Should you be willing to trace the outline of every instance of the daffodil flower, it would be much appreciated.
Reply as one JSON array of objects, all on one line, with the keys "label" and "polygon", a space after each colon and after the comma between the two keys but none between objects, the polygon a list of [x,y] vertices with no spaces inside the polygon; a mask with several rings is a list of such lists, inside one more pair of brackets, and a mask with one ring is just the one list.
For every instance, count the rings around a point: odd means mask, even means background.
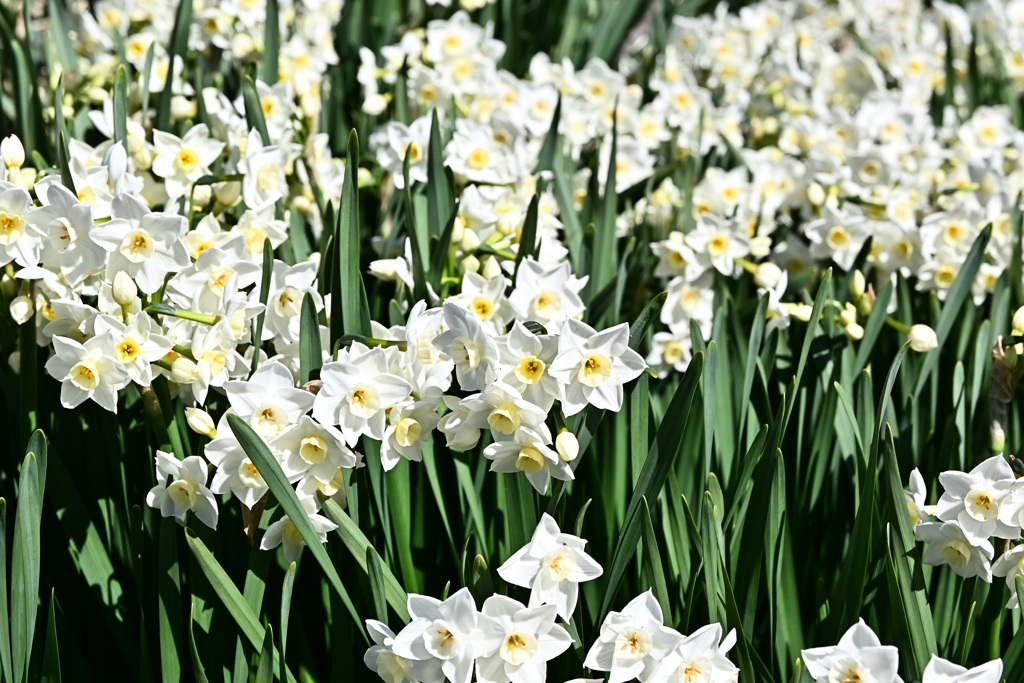
[{"label": "daffodil flower", "polygon": [[483,604],[482,613],[498,622],[503,632],[501,643],[496,651],[489,655],[480,657],[476,661],[477,681],[484,683],[542,683],[546,680],[547,662],[567,650],[574,641],[566,630],[555,623],[556,607],[551,605],[528,608],[518,601],[501,595],[492,595]]},{"label": "daffodil flower", "polygon": [[930,544],[923,555],[922,560],[925,564],[936,566],[947,564],[959,575],[965,578],[980,576],[987,582],[991,582],[992,574],[990,562],[994,554],[992,543],[987,539],[972,539],[958,522],[927,522],[916,525],[914,529],[917,540]]},{"label": "daffodil flower", "polygon": [[114,349],[114,358],[125,367],[131,380],[142,386],[149,386],[154,376],[152,363],[164,357],[172,348],[172,342],[154,330],[155,322],[147,315],[136,315],[128,326],[111,316],[101,315],[94,321],[96,334],[104,334],[109,331],[113,339]]},{"label": "daffodil flower", "polygon": [[641,374],[647,366],[642,357],[629,347],[629,327],[627,322],[599,332],[584,323],[574,320],[568,320],[563,327],[559,339],[559,354],[550,367],[550,373],[564,385],[563,409],[567,415],[575,415],[589,403],[597,408],[618,412],[621,408],[623,399],[623,383],[633,380]]},{"label": "daffodil flower", "polygon": [[186,195],[191,188],[191,184],[210,171],[210,167],[223,151],[224,143],[209,137],[209,128],[201,123],[190,128],[182,139],[165,131],[153,130],[153,138],[156,154],[152,162],[152,172],[163,178],[166,191],[172,200]]},{"label": "daffodil flower", "polygon": [[333,427],[319,424],[307,415],[302,415],[297,423],[287,428],[271,442],[272,448],[281,455],[282,469],[291,482],[295,482],[303,476],[308,474],[322,483],[329,483],[335,476],[339,467],[352,468],[357,467],[358,457],[345,445],[343,436]]},{"label": "daffodil flower", "polygon": [[499,350],[501,364],[498,376],[502,382],[518,390],[524,398],[546,412],[550,410],[554,400],[561,397],[561,387],[549,370],[558,352],[558,338],[553,335],[535,335],[517,321],[506,336],[495,340]]},{"label": "daffodil flower", "polygon": [[602,576],[603,568],[583,550],[586,543],[584,539],[561,532],[556,521],[545,512],[533,534],[530,543],[517,551],[498,569],[499,575],[510,584],[531,588],[530,608],[545,604],[555,604],[558,613],[563,619],[569,620],[575,609],[578,597],[578,584]]},{"label": "daffodil flower", "polygon": [[[288,562],[293,562],[297,560],[306,543],[292,521],[285,515],[268,527],[262,539],[260,546],[261,550],[270,550],[280,545],[283,546],[285,557]],[[321,543],[328,543],[327,532],[336,529],[337,525],[322,515],[318,514],[317,505],[314,498],[308,497],[300,497],[299,502],[307,515]]]},{"label": "daffodil flower", "polygon": [[55,354],[46,362],[46,370],[52,377],[61,381],[61,404],[66,408],[74,408],[90,398],[107,410],[117,413],[117,392],[129,383],[129,375],[124,366],[114,358],[115,342],[111,332],[87,339],[84,344],[65,337],[53,336]]},{"label": "daffodil flower", "polygon": [[653,668],[645,683],[736,683],[740,671],[725,655],[736,642],[736,633],[733,629],[724,639],[721,624],[713,623],[700,628],[692,634],[683,638],[682,642]]},{"label": "daffodil flower", "polygon": [[374,643],[364,654],[363,661],[368,668],[376,673],[387,683],[441,683],[444,679],[440,659],[430,658],[422,660],[406,659],[394,653],[393,647],[396,636],[387,625],[377,620],[367,619],[365,623],[370,636]]},{"label": "daffodil flower", "polygon": [[268,362],[261,365],[248,381],[229,381],[223,385],[233,411],[240,417],[247,420],[257,433],[266,438],[274,438],[288,426],[297,422],[299,417],[307,413],[313,405],[314,397],[308,392],[295,388],[293,374],[280,362]]},{"label": "daffodil flower", "polygon": [[443,354],[442,358],[452,360],[455,365],[456,374],[460,387],[466,391],[479,391],[494,381],[497,377],[500,359],[497,346],[477,317],[464,308],[453,303],[445,303],[443,310],[444,319],[448,329],[433,340],[433,345]]},{"label": "daffodil flower", "polygon": [[599,636],[588,652],[584,665],[588,669],[610,672],[609,683],[621,683],[648,673],[672,651],[682,643],[683,637],[673,629],[664,626],[662,609],[649,589],[628,603],[621,612],[610,612],[602,625]]},{"label": "daffodil flower", "polygon": [[897,675],[899,654],[897,648],[892,646],[883,646],[875,633],[861,619],[846,631],[837,645],[801,650],[801,656],[808,672],[816,683],[831,683],[848,680],[870,681],[874,683],[902,683],[902,679]]},{"label": "daffodil flower", "polygon": [[388,417],[388,425],[384,433],[381,446],[381,458],[384,471],[391,471],[402,457],[414,462],[420,462],[422,458],[421,447],[424,442],[429,440],[440,419],[436,411],[437,401],[404,401],[391,408]]},{"label": "daffodil flower", "polygon": [[515,430],[512,440],[495,441],[484,448],[484,455],[492,463],[489,471],[507,473],[523,472],[531,484],[541,495],[546,495],[552,477],[565,481],[574,479],[573,471],[567,462],[562,460],[555,450],[551,449],[536,432],[526,427],[520,427]]},{"label": "daffodil flower", "polygon": [[1003,664],[1001,659],[993,660],[970,669],[941,658],[933,654],[923,673],[922,683],[1000,683],[1003,679]]},{"label": "daffodil flower", "polygon": [[402,658],[420,661],[431,659],[441,660],[441,669],[451,683],[469,683],[472,676],[475,659],[491,654],[500,647],[504,633],[500,624],[494,619],[478,611],[468,588],[462,588],[442,602],[432,597],[413,594],[408,596],[408,611],[413,620],[394,638],[393,651]]},{"label": "daffodil flower", "polygon": [[218,521],[218,507],[214,495],[206,485],[208,475],[207,462],[198,456],[191,456],[179,461],[173,455],[157,449],[155,459],[157,485],[150,490],[147,496],[147,504],[151,507],[158,509],[163,517],[175,517],[179,523],[184,524],[189,511],[194,512],[197,518],[212,529],[216,529]]},{"label": "daffodil flower", "polygon": [[968,473],[953,471],[942,472],[938,477],[945,490],[938,502],[935,514],[943,522],[956,521],[972,544],[976,544],[993,536],[1009,539],[1020,536],[1020,529],[1014,525],[1016,520],[1006,519],[1010,509],[1003,510],[1002,506],[1011,488],[1017,488],[1016,480],[1009,464],[1003,456],[998,455],[987,459]]}]

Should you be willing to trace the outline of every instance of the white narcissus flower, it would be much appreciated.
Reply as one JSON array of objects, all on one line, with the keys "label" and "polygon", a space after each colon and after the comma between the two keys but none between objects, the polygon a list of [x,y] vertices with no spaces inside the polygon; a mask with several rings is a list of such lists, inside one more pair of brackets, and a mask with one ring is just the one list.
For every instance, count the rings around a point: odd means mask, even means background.
[{"label": "white narcissus flower", "polygon": [[224,143],[209,137],[209,128],[204,124],[197,124],[188,130],[183,138],[154,129],[153,137],[156,154],[152,162],[152,172],[164,179],[165,189],[172,200],[185,195],[189,192],[191,184],[210,171],[210,166],[220,155],[224,148]]},{"label": "white narcissus flower", "polygon": [[482,683],[542,683],[546,680],[547,662],[564,652],[573,643],[573,639],[565,629],[555,623],[556,609],[554,604],[528,608],[518,601],[501,595],[493,595],[484,602],[482,613],[497,621],[503,632],[501,643],[495,653],[476,659],[477,680]]},{"label": "white narcissus flower", "polygon": [[736,634],[734,629],[723,639],[722,626],[717,623],[704,626],[682,640],[680,644],[653,668],[645,683],[736,683],[740,671],[725,655],[736,642]]},{"label": "white narcissus flower", "polygon": [[258,207],[282,198],[288,190],[285,170],[287,163],[287,152],[284,147],[273,145],[264,147],[260,133],[256,129],[252,129],[247,137],[245,152],[243,190],[243,199],[247,207]]},{"label": "white narcissus flower", "polygon": [[480,433],[480,428],[473,425],[475,421],[470,420],[470,411],[464,406],[458,397],[444,395],[443,400],[449,410],[441,419],[438,424],[438,430],[445,435],[448,448],[465,452],[474,448],[479,441]]},{"label": "white narcissus flower", "polygon": [[218,507],[215,497],[207,486],[208,470],[205,460],[198,456],[190,456],[179,462],[173,455],[157,449],[155,459],[157,485],[150,490],[147,496],[147,504],[151,507],[158,509],[163,517],[174,517],[183,525],[190,510],[205,524],[215,530],[218,522]]},{"label": "white narcissus flower", "polygon": [[909,477],[908,486],[908,490],[904,491],[910,518],[913,526],[929,520],[930,516],[935,512],[935,506],[930,506],[926,504],[927,490],[922,476],[917,468],[914,468]]},{"label": "white narcissus flower", "polygon": [[500,353],[501,367],[499,372],[501,381],[519,391],[525,399],[545,411],[549,411],[555,399],[560,397],[561,393],[558,381],[550,374],[549,369],[558,352],[558,341],[555,335],[535,335],[517,321],[506,336],[495,340]]},{"label": "white narcissus flower", "polygon": [[113,340],[114,358],[125,367],[131,380],[142,386],[149,386],[152,382],[154,375],[152,363],[159,360],[172,350],[172,342],[153,330],[155,324],[149,314],[136,314],[128,326],[110,316],[104,315],[98,316],[94,324],[97,335],[109,332]]},{"label": "white narcissus flower", "polygon": [[[307,293],[311,295],[317,311],[323,310],[324,304],[316,286],[317,264],[309,261],[290,266],[280,260],[275,260],[271,277],[267,301],[266,314],[262,336],[263,340],[279,339],[284,342],[298,342],[301,319],[300,315],[303,299]],[[261,283],[257,280],[257,286],[252,296],[258,301]]]},{"label": "white narcissus flower", "polygon": [[510,584],[531,588],[530,608],[545,604],[556,604],[558,614],[565,620],[570,619],[575,609],[578,597],[578,584],[602,576],[603,568],[583,550],[586,543],[584,539],[561,532],[556,521],[548,514],[544,513],[529,543],[511,556],[498,570],[499,575]]},{"label": "white narcissus flower", "polygon": [[[104,248],[93,240],[94,223],[92,206],[82,202],[62,185],[52,185],[46,190],[47,206],[32,214],[31,219],[43,233],[41,260],[45,266],[59,270],[71,287],[77,286],[89,275],[103,266],[106,255]],[[40,190],[37,186],[36,191],[38,197]]]},{"label": "white narcissus flower", "polygon": [[[233,295],[240,289],[247,288],[260,280],[262,268],[258,265],[245,260],[243,253],[244,246],[241,237],[235,237],[218,247],[212,246],[203,250],[193,264],[175,274],[167,284],[165,296],[180,308],[213,315],[221,314],[226,292]],[[259,300],[258,291],[254,297]]]},{"label": "white narcissus flower", "polygon": [[388,425],[384,433],[381,446],[381,458],[384,471],[391,471],[402,457],[414,462],[420,462],[422,458],[421,448],[423,442],[429,440],[440,419],[436,411],[437,401],[403,401],[392,408],[388,415]]},{"label": "white narcissus flower", "polygon": [[411,390],[410,385],[402,378],[390,373],[388,360],[383,348],[377,347],[350,359],[329,363],[323,366],[321,373],[322,386],[316,396],[313,408],[313,415],[320,423],[338,425],[349,446],[354,446],[363,433],[377,440],[383,440],[385,425],[385,411],[408,397]]},{"label": "white narcissus flower", "polygon": [[31,196],[24,189],[0,185],[0,265],[5,265],[13,261],[25,268],[36,267],[39,262],[42,231],[37,220],[31,220],[30,215],[33,209],[42,214],[45,210],[34,209]]},{"label": "white narcissus flower", "polygon": [[544,440],[531,429],[522,426],[514,432],[512,440],[497,441],[488,445],[484,450],[484,456],[492,461],[490,472],[514,473],[524,472],[533,487],[542,495],[546,495],[551,477],[565,481],[574,479],[574,474],[570,466],[552,449],[545,445]]},{"label": "white narcissus flower", "polygon": [[[268,527],[262,539],[260,546],[261,550],[270,550],[283,544],[285,557],[288,562],[296,561],[306,543],[293,523],[286,515]],[[310,497],[300,497],[299,501],[321,543],[328,543],[327,532],[336,529],[337,525],[322,515],[318,514],[315,499]]]},{"label": "white narcissus flower", "polygon": [[465,308],[476,317],[489,333],[497,335],[504,334],[508,322],[516,315],[505,294],[506,283],[503,275],[488,280],[476,272],[467,271],[463,277],[461,293],[447,300]]},{"label": "white narcissus flower", "polygon": [[927,522],[919,524],[914,527],[917,540],[930,544],[923,555],[922,560],[925,564],[936,566],[947,564],[959,575],[965,578],[979,576],[991,583],[992,571],[989,563],[994,554],[994,548],[988,539],[973,540],[966,535],[964,529],[956,522],[949,522]]},{"label": "white narcissus flower", "polygon": [[621,612],[610,612],[601,627],[600,635],[587,654],[584,667],[594,670],[610,672],[609,683],[620,683],[642,676],[662,660],[683,641],[683,637],[673,629],[664,626],[662,610],[652,592],[648,590],[628,603]]},{"label": "white narcissus flower", "polygon": [[993,660],[968,670],[967,668],[941,658],[933,654],[923,673],[922,683],[1000,683],[1003,679],[1003,664],[1001,659]]},{"label": "white narcissus flower", "polygon": [[433,340],[433,344],[443,355],[446,360],[451,359],[455,364],[456,374],[460,387],[466,391],[478,391],[483,389],[497,378],[500,355],[497,346],[476,316],[470,314],[468,310],[453,303],[445,303],[443,309],[444,320],[449,328]]},{"label": "white narcissus flower", "polygon": [[474,662],[477,658],[486,657],[499,648],[504,633],[501,625],[494,619],[478,612],[473,598],[467,588],[462,588],[443,602],[431,597],[413,594],[408,596],[408,610],[412,620],[396,637],[392,646],[395,653],[403,658],[421,661],[433,658],[441,660],[441,669],[451,683],[468,683],[472,677]]},{"label": "white narcissus flower", "polygon": [[1006,605],[1007,610],[1019,607],[1019,601],[1016,591],[1016,577],[1024,574],[1024,545],[1017,545],[999,557],[992,565],[992,575],[1004,577],[1010,593],[1010,597]]},{"label": "white narcissus flower", "polygon": [[460,408],[469,411],[468,420],[472,426],[481,429],[490,429],[493,437],[496,441],[511,441],[519,429],[528,429],[535,434],[534,438],[545,444],[551,444],[551,434],[546,424],[547,412],[524,398],[515,388],[501,382],[494,382],[483,391],[462,399]]},{"label": "white narcissus flower", "polygon": [[53,336],[55,354],[46,363],[46,370],[52,377],[61,381],[61,403],[66,408],[74,408],[90,398],[107,410],[117,413],[117,392],[129,383],[129,375],[124,366],[113,357],[115,343],[110,332],[89,339],[82,344],[65,337]]},{"label": "white narcissus flower", "polygon": [[225,429],[226,420],[222,418],[219,436],[205,445],[204,454],[209,461],[217,467],[210,488],[216,494],[232,493],[243,505],[251,508],[269,491],[269,487],[256,466],[247,455],[238,441],[233,437],[230,429]]},{"label": "white narcissus flower", "polygon": [[515,312],[516,319],[523,322],[532,321],[539,322],[550,330],[560,328],[568,318],[580,318],[586,308],[578,294],[587,281],[587,277],[580,280],[573,278],[570,264],[567,260],[547,267],[530,257],[522,261],[517,275],[515,288],[508,300]]},{"label": "white narcissus flower", "polygon": [[1017,481],[1009,464],[1003,456],[997,455],[986,460],[967,473],[955,471],[942,472],[938,477],[945,490],[936,507],[936,516],[943,521],[956,521],[972,544],[986,540],[992,536],[1012,540],[1020,535],[1020,529],[1015,526],[1016,521],[1008,518],[1009,509],[1003,510],[1001,506],[1011,489]]},{"label": "white narcissus flower", "polygon": [[848,679],[881,683],[903,683],[897,673],[899,653],[896,647],[882,645],[874,632],[861,619],[844,634],[837,645],[802,650],[801,655],[807,670],[816,683],[834,683]]},{"label": "white narcissus flower", "polygon": [[343,436],[333,427],[319,424],[307,415],[302,415],[297,423],[287,428],[271,442],[271,446],[280,456],[283,471],[292,483],[307,474],[322,483],[330,483],[335,476],[339,467],[352,468],[358,464],[358,457],[345,445]]},{"label": "white narcissus flower", "polygon": [[823,210],[822,218],[812,221],[805,226],[804,231],[811,243],[810,252],[813,257],[823,259],[832,259],[845,271],[850,270],[859,252],[870,233],[867,223],[863,216],[847,215],[826,205]]},{"label": "white narcissus flower", "polygon": [[433,658],[423,660],[405,659],[394,653],[393,648],[396,635],[387,625],[377,620],[367,619],[365,623],[368,631],[374,643],[364,654],[363,661],[368,668],[376,673],[387,683],[440,683],[445,679],[441,667],[441,660]]},{"label": "white narcissus flower", "polygon": [[295,423],[313,406],[314,396],[308,392],[295,388],[293,375],[283,364],[275,361],[262,364],[248,381],[226,381],[224,387],[233,411],[248,422],[259,435],[268,439],[277,436],[288,426]]},{"label": "white narcissus flower", "polygon": [[186,219],[179,215],[154,213],[139,200],[132,196],[122,194],[113,199],[112,206],[113,219],[92,229],[91,238],[108,252],[107,261],[108,282],[118,271],[124,271],[135,280],[140,290],[147,294],[155,293],[164,283],[165,277],[192,264],[182,239],[188,227]]},{"label": "white narcissus flower", "polygon": [[703,214],[700,219],[696,228],[686,236],[685,241],[704,263],[709,263],[721,274],[729,277],[737,267],[734,259],[747,256],[750,252],[750,239],[743,231],[738,221],[730,219],[722,219],[712,214]]},{"label": "white narcissus flower", "polygon": [[624,323],[599,332],[584,323],[574,320],[568,320],[563,327],[559,339],[559,354],[548,371],[564,385],[563,409],[568,416],[579,412],[589,403],[598,408],[617,412],[621,409],[623,398],[623,383],[633,380],[641,374],[647,366],[642,357],[628,346],[629,336],[629,324]]}]

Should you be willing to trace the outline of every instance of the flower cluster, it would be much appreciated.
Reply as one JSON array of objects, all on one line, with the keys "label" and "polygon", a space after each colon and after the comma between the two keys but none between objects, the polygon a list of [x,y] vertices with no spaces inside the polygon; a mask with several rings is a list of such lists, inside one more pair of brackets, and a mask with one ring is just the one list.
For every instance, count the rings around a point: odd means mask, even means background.
[{"label": "flower cluster", "polygon": [[[876,683],[903,683],[897,672],[899,661],[899,653],[896,647],[883,645],[870,627],[861,620],[844,633],[837,645],[802,650],[801,656],[807,671],[816,683],[830,683],[850,681],[872,681]],[[923,673],[923,683],[998,683],[1003,680],[1003,663],[999,658],[968,670],[967,668],[933,655]]]},{"label": "flower cluster", "polygon": [[[557,616],[568,624],[576,607],[578,583],[599,577],[603,569],[582,549],[587,541],[560,531],[555,520],[545,513],[530,542],[510,558],[497,572],[510,584],[532,588],[529,606],[499,594],[488,597],[479,611],[467,587],[442,601],[422,595],[409,595],[408,608],[412,620],[397,635],[380,621],[367,620],[367,626],[375,644],[367,650],[363,662],[387,681],[406,681],[469,683],[475,669],[479,683],[542,683],[546,678],[546,662],[564,652],[575,641],[566,629],[554,621]],[[599,637],[587,654],[584,666],[592,670],[610,672],[610,683],[620,683],[636,678],[657,683],[685,680],[735,683],[740,672],[725,656],[736,640],[734,631],[723,639],[721,624],[710,624],[685,637],[664,624],[662,609],[650,590],[631,600],[621,611],[608,614]]]}]

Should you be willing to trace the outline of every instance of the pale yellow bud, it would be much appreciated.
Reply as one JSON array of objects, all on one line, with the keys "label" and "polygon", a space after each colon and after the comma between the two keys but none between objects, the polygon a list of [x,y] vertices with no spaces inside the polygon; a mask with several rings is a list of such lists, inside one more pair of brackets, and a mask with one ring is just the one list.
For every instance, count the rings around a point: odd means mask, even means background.
[{"label": "pale yellow bud", "polygon": [[923,353],[930,351],[938,346],[937,337],[935,332],[931,327],[921,324],[914,324],[910,329],[908,334],[911,347],[916,352]]},{"label": "pale yellow bud", "polygon": [[1024,306],[1021,306],[1015,313],[1012,320],[1012,334],[1015,336],[1024,335]]},{"label": "pale yellow bud", "polygon": [[34,311],[34,306],[32,301],[28,296],[22,295],[12,300],[9,308],[12,319],[19,325],[23,324],[32,318]]},{"label": "pale yellow bud", "polygon": [[864,295],[866,288],[866,282],[864,274],[859,269],[854,271],[850,278],[849,285],[850,293],[855,301],[860,299]]},{"label": "pale yellow bud", "polygon": [[124,271],[119,271],[115,276],[112,285],[112,294],[115,302],[122,306],[129,306],[133,304],[138,295],[137,287],[130,276]]},{"label": "pale yellow bud", "polygon": [[9,169],[17,169],[24,165],[25,159],[25,151],[20,139],[16,136],[12,135],[0,141],[0,155],[5,166]]},{"label": "pale yellow bud", "polygon": [[577,439],[572,432],[566,430],[559,433],[555,442],[556,450],[561,460],[568,462],[573,460],[579,455],[579,444]]},{"label": "pale yellow bud", "polygon": [[193,407],[186,407],[185,412],[188,425],[194,432],[212,439],[218,434],[212,417],[205,411],[201,409]]},{"label": "pale yellow bud", "polygon": [[864,330],[862,326],[856,323],[851,323],[846,326],[844,330],[846,335],[849,339],[857,341],[863,338]]},{"label": "pale yellow bud", "polygon": [[765,262],[758,265],[754,277],[755,284],[760,287],[767,289],[772,289],[777,285],[782,275],[782,269],[773,262]]},{"label": "pale yellow bud", "polygon": [[807,189],[807,197],[809,202],[814,206],[820,206],[826,201],[826,194],[822,186],[816,182],[812,182]]},{"label": "pale yellow bud", "polygon": [[178,384],[191,384],[198,378],[198,368],[194,362],[184,357],[180,357],[174,360],[171,370],[171,377],[172,381]]}]

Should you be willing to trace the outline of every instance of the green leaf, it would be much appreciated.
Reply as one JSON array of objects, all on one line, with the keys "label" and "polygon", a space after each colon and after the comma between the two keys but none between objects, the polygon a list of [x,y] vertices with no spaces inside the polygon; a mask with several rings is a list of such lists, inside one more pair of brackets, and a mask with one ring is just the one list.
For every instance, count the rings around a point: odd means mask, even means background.
[{"label": "green leaf", "polygon": [[368,545],[366,549],[366,562],[367,572],[370,582],[377,621],[387,624],[388,617],[385,582],[381,559],[373,547]]},{"label": "green leaf", "polygon": [[600,612],[596,623],[601,624],[610,609],[612,602],[634,554],[641,534],[640,509],[644,498],[657,499],[681,444],[684,431],[690,416],[690,408],[702,374],[704,355],[699,352],[694,355],[675,392],[644,465],[630,501],[607,573],[607,582]]},{"label": "green leaf", "polygon": [[51,589],[50,607],[47,626],[47,635],[43,659],[41,678],[42,683],[61,683],[61,670],[55,622],[55,602],[54,597],[55,591]]},{"label": "green leaf", "polygon": [[264,41],[264,52],[260,67],[261,79],[269,85],[277,84],[279,73],[279,56],[281,36],[280,31],[280,14],[277,0],[266,0],[266,11]]},{"label": "green leaf", "polygon": [[721,553],[721,530],[716,519],[720,513],[714,503],[711,492],[705,491],[701,508],[701,555],[704,567],[705,590],[707,601],[709,623],[719,622],[725,625],[722,582],[723,560]]},{"label": "green leaf", "polygon": [[518,283],[518,275],[520,266],[523,260],[535,254],[537,246],[537,237],[538,217],[539,195],[535,193],[529,204],[525,218],[522,232],[519,243],[519,248],[516,255],[513,281]]},{"label": "green leaf", "polygon": [[9,621],[7,567],[7,504],[5,498],[0,498],[0,665],[2,669],[4,680],[13,681],[10,625]]},{"label": "green leaf", "polygon": [[177,523],[173,517],[162,517],[159,524],[158,589],[158,618],[161,676],[164,683],[178,682],[181,673],[178,637],[181,632],[181,610],[180,577],[177,553]]},{"label": "green leaf", "polygon": [[992,225],[988,224],[979,234],[947,294],[938,323],[935,330],[938,346],[927,353],[914,390],[914,399],[918,398],[922,389],[937,365],[940,353],[947,338],[959,316],[960,309],[969,295],[982,261],[992,233]]},{"label": "green leaf", "polygon": [[47,6],[50,23],[50,30],[63,72],[76,72],[78,68],[78,58],[67,29],[61,9],[62,2],[58,0],[48,0]]},{"label": "green leaf", "polygon": [[[264,632],[259,620],[222,567],[194,532],[186,528],[185,532],[186,540],[199,564],[200,568],[214,590],[253,648],[261,649],[263,645]],[[296,683],[293,675],[287,671],[287,683]],[[275,659],[279,656],[275,651]]]},{"label": "green leaf", "polygon": [[858,350],[851,377],[856,377],[866,366],[881,330],[884,325],[888,307],[893,291],[893,282],[887,279],[878,294],[872,310],[864,327],[864,334],[859,344]]},{"label": "green leaf", "polygon": [[519,548],[528,544],[537,525],[537,518],[534,489],[524,474],[518,473],[504,474],[505,501],[508,518],[508,543],[513,548]]},{"label": "green leaf", "polygon": [[270,490],[314,557],[322,567],[329,581],[344,603],[355,623],[358,631],[362,634],[362,621],[354,607],[336,569],[330,559],[318,535],[300,502],[294,489],[283,472],[279,463],[266,444],[247,422],[235,415],[227,414],[227,420],[232,432],[245,452],[266,482]]},{"label": "green leaf", "polygon": [[387,492],[387,501],[391,515],[390,518],[403,579],[403,585],[411,592],[418,593],[417,568],[412,556],[411,526],[413,517],[411,504],[412,498],[410,483],[410,462],[401,457],[392,470],[388,472],[384,478]]},{"label": "green leaf", "polygon": [[[168,46],[168,74],[175,74],[177,70],[175,64],[178,59],[184,61],[188,51],[188,38],[192,23],[193,5],[193,0],[181,0],[177,12],[171,40]],[[166,131],[171,130],[171,102],[175,90],[168,81],[161,94],[156,123],[156,129]],[[266,136],[263,144],[269,144]],[[260,117],[262,120],[262,110],[260,110]],[[245,79],[251,83],[251,79]]]},{"label": "green leaf", "polygon": [[127,130],[128,108],[128,79],[127,70],[123,64],[118,66],[115,73],[113,97],[113,112],[114,140],[122,144],[126,155],[128,152],[128,135]]},{"label": "green leaf", "polygon": [[40,492],[44,485],[45,469],[40,467],[40,461],[35,454],[30,452],[25,456],[21,471],[12,558],[11,595],[11,629],[13,681],[23,681],[27,677],[31,655],[36,623],[41,558],[40,525],[42,510],[42,500]]},{"label": "green leaf", "polygon": [[562,103],[561,94],[559,94],[549,130],[545,137],[544,142],[538,157],[538,161],[533,173],[536,175],[544,171],[552,171],[554,167],[554,162],[557,148],[560,143],[560,139],[558,131],[560,123]]},{"label": "green leaf", "polygon": [[323,353],[321,345],[320,328],[314,300],[311,293],[307,292],[304,296],[301,311],[299,348],[300,372],[300,384],[304,384],[314,378],[314,373],[318,376],[322,365]]},{"label": "green leaf", "polygon": [[[269,147],[272,143],[267,128],[261,101],[255,84],[251,77],[245,76],[242,83],[242,92],[247,125],[250,130],[255,129],[259,132],[263,145]],[[183,3],[190,3],[192,0],[183,0]],[[167,129],[160,126],[158,122],[158,129]],[[164,92],[169,92],[169,87]]]},{"label": "green leaf", "polygon": [[617,123],[617,115],[613,115],[613,123],[610,154],[599,219],[596,225],[590,281],[587,288],[592,298],[596,293],[600,292],[612,281],[617,269],[617,253],[616,220],[618,216],[616,186],[616,163],[618,142]]},{"label": "green leaf", "polygon": [[713,440],[715,431],[717,402],[716,395],[718,380],[718,344],[713,340],[708,344],[704,371],[702,380],[704,415],[704,444],[702,478],[706,480],[712,469]]},{"label": "green leaf", "polygon": [[58,155],[58,161],[61,177],[61,184],[65,186],[73,195],[77,195],[77,191],[69,164],[70,157],[66,133],[62,129],[58,133],[58,143],[57,147]]},{"label": "green leaf", "polygon": [[647,499],[643,498],[641,515],[644,558],[642,567],[649,578],[649,582],[667,620],[673,612],[671,601],[669,597],[662,561]]},{"label": "green leaf", "polygon": [[457,205],[453,210],[439,240],[431,239],[431,252],[429,266],[429,281],[436,291],[440,291],[442,280],[451,252],[451,240],[458,214]]},{"label": "green leaf", "polygon": [[143,126],[145,127],[149,119],[149,102],[151,93],[150,88],[152,69],[154,60],[155,48],[157,41],[152,41],[148,49],[143,71],[142,94],[142,106]]},{"label": "green leaf", "polygon": [[[822,278],[819,285],[805,333],[794,379],[794,385],[795,389],[790,396],[783,422],[782,429],[778,431],[780,441],[796,401],[810,349],[822,312],[831,293],[832,268],[828,268]],[[779,442],[770,444],[771,448],[778,448]]]},{"label": "green leaf", "polygon": [[262,341],[262,334],[266,316],[266,306],[268,302],[271,277],[274,269],[274,254],[272,245],[268,236],[264,243],[259,302],[264,306],[264,310],[258,314],[255,323],[252,327],[252,337],[253,353],[250,368],[250,376],[257,371]]},{"label": "green leaf", "polygon": [[189,633],[189,642],[191,655],[193,666],[193,673],[196,683],[209,683],[205,670],[200,659],[194,636],[194,625],[195,603],[193,603],[190,610]]},{"label": "green leaf", "polygon": [[280,655],[279,680],[286,680],[286,675],[285,666],[287,642],[289,626],[289,619],[293,592],[297,570],[297,566],[296,562],[291,562],[286,570],[282,588],[280,635]]},{"label": "green leaf", "polygon": [[371,335],[369,311],[360,266],[360,235],[359,202],[357,179],[359,164],[359,143],[357,133],[353,130],[349,135],[346,168],[342,193],[338,227],[338,255],[337,266],[340,278],[340,291],[332,291],[332,301],[337,298],[341,304],[343,334]]},{"label": "green leaf", "polygon": [[274,646],[272,626],[267,623],[254,683],[270,683],[272,682],[275,669],[274,664]]},{"label": "green leaf", "polygon": [[427,198],[428,232],[430,236],[441,236],[443,222],[452,212],[455,201],[451,183],[444,165],[443,147],[441,142],[440,131],[437,109],[432,109],[431,127],[429,136],[427,168],[428,175],[427,188]]},{"label": "green leaf", "polygon": [[[371,545],[364,534],[348,514],[334,501],[319,494],[318,498],[322,505],[324,514],[333,522],[338,525],[336,532],[365,573],[367,570],[365,549]],[[387,601],[402,621],[408,624],[409,616],[407,608],[407,595],[402,587],[386,564],[382,563]]]}]

